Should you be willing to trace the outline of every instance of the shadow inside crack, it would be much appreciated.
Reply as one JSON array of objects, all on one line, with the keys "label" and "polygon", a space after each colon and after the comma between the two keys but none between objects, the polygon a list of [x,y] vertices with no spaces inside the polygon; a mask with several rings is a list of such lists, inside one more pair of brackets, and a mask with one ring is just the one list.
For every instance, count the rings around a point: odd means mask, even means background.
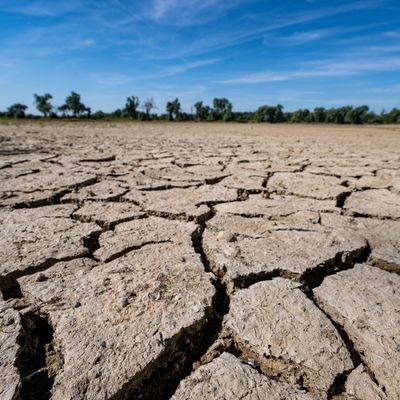
[{"label": "shadow inside crack", "polygon": [[55,373],[61,366],[63,361],[61,355],[53,350],[53,328],[46,317],[38,314],[30,313],[32,314],[21,314],[22,331],[19,337],[19,342],[21,350],[18,356],[16,364],[20,374],[22,383],[19,394],[20,400],[46,400],[50,399]]}]

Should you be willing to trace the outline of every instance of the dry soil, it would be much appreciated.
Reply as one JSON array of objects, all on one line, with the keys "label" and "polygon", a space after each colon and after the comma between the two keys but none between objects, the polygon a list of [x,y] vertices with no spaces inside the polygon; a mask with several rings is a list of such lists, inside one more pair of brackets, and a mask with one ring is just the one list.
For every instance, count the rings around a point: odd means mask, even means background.
[{"label": "dry soil", "polygon": [[247,400],[277,399],[398,400],[400,391],[400,127],[369,127],[286,125],[151,123],[53,123],[0,124],[0,399],[117,400],[121,399],[188,400],[194,399]]}]

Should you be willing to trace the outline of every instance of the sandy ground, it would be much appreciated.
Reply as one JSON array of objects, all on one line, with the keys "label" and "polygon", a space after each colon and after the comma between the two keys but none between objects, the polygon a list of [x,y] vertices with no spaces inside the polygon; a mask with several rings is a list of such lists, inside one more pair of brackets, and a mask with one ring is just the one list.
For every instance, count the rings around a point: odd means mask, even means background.
[{"label": "sandy ground", "polygon": [[0,400],[31,399],[343,399],[400,399],[400,164],[400,126],[349,126],[198,123],[67,123],[59,122],[0,124]]}]

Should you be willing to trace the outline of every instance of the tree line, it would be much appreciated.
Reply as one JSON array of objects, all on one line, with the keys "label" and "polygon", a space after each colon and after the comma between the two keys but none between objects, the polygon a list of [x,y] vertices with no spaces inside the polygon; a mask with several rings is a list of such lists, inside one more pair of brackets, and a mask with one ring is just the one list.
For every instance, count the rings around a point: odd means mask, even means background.
[{"label": "tree line", "polygon": [[[94,112],[82,102],[81,95],[73,91],[66,98],[63,105],[56,107],[51,102],[53,96],[48,93],[42,95],[34,94],[34,105],[44,118],[65,118],[106,119],[128,119],[144,121],[157,120],[182,121],[225,121],[271,123],[323,123],[346,124],[400,124],[400,109],[395,108],[387,112],[376,113],[367,106],[346,106],[328,109],[321,107],[316,107],[313,111],[306,108],[286,113],[282,105],[262,105],[255,111],[243,112],[233,111],[233,104],[227,98],[214,98],[211,106],[199,101],[194,104],[190,113],[183,112],[178,98],[167,102],[164,113],[158,114],[154,112],[157,108],[153,98],[149,98],[143,102],[136,96],[131,96],[126,99],[125,106],[110,113],[99,111]],[[41,118],[27,113],[28,106],[21,103],[14,103],[4,112],[0,112],[0,117],[7,118]]]}]

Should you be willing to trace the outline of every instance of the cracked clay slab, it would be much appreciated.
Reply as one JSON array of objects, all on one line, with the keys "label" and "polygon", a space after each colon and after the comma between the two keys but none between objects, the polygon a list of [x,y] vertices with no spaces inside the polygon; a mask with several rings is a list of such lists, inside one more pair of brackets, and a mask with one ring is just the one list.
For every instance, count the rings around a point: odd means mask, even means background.
[{"label": "cracked clay slab", "polygon": [[359,365],[356,369],[353,370],[347,378],[345,385],[345,391],[341,398],[339,395],[337,400],[389,400],[385,394],[381,389],[371,378],[368,373],[366,369],[363,365]]},{"label": "cracked clay slab", "polygon": [[162,367],[172,368],[174,357],[182,345],[182,350],[190,348],[190,337],[202,328],[211,312],[211,304],[215,290],[198,256],[191,247],[165,243],[149,245],[125,255],[107,264],[98,265],[92,260],[82,259],[59,263],[42,273],[40,280],[34,275],[18,279],[25,297],[34,304],[40,304],[40,312],[47,315],[54,330],[54,341],[61,350],[65,365],[56,374],[52,392],[52,400],[83,398],[91,400],[118,398],[129,392],[135,392],[151,373]]},{"label": "cracked clay slab", "polygon": [[[291,230],[290,225],[285,229],[274,230],[274,225],[271,221],[255,218],[250,219],[236,216],[225,216],[225,218],[217,217],[218,224],[210,220],[203,236],[203,246],[210,263],[210,267],[216,275],[220,276],[227,285],[229,290],[246,285],[246,280],[273,274],[286,274],[297,279],[306,281],[312,272],[317,269],[326,268],[334,269],[339,265],[347,264],[355,260],[364,252],[368,245],[363,237],[352,232],[347,232],[343,230],[333,230],[317,228],[313,230]],[[235,223],[231,224],[229,219],[234,219]]]},{"label": "cracked clay slab", "polygon": [[86,201],[82,207],[74,213],[74,217],[83,222],[95,222],[104,227],[111,227],[116,224],[143,217],[145,214],[140,207],[128,202],[118,202]]},{"label": "cracked clay slab", "polygon": [[330,199],[337,199],[345,193],[349,192],[348,188],[342,185],[344,180],[333,176],[317,175],[304,172],[298,173],[276,173],[268,180],[267,189],[270,192],[275,192],[278,194],[286,194],[312,198],[323,200]]},{"label": "cracked clay slab", "polygon": [[76,207],[49,206],[22,210],[1,210],[0,217],[3,225],[0,234],[0,282],[2,286],[7,285],[7,280],[35,270],[53,262],[85,256],[89,251],[85,244],[85,240],[101,232],[100,227],[93,223],[82,223],[68,217]]},{"label": "cracked clay slab", "polygon": [[237,200],[237,191],[234,189],[229,189],[219,185],[204,185],[197,188],[177,188],[165,190],[153,191],[143,191],[133,190],[126,194],[124,198],[142,206],[146,211],[150,211],[156,214],[161,215],[194,219],[203,217],[209,213],[209,208],[206,204],[213,204],[221,202]]},{"label": "cracked clay slab", "polygon": [[289,215],[296,212],[303,211],[315,211],[338,212],[341,210],[336,207],[336,201],[332,200],[322,200],[298,197],[296,196],[279,196],[275,195],[265,199],[262,195],[251,195],[248,200],[219,204],[215,206],[215,210],[219,213],[223,213],[248,216],[253,217],[262,216],[268,218],[276,218]]},{"label": "cracked clay slab", "polygon": [[19,389],[21,384],[20,376],[16,365],[17,361],[17,357],[20,351],[18,338],[21,330],[21,320],[18,312],[14,310],[4,301],[0,291],[0,400],[14,400],[18,398]]},{"label": "cracked clay slab", "polygon": [[358,264],[352,269],[327,277],[320,286],[314,290],[314,297],[321,308],[335,321],[343,327],[367,366],[371,370],[379,384],[384,388],[389,399],[395,399],[400,398],[400,371],[398,367],[400,363],[400,276],[365,264]]},{"label": "cracked clay slab", "polygon": [[224,353],[208,364],[202,366],[196,370],[188,377],[181,382],[177,390],[170,400],[201,400],[205,399],[224,400],[235,400],[239,399],[244,400],[316,400],[315,397],[305,393],[305,391],[297,390],[287,384],[275,381],[261,374],[249,366],[242,363],[235,357],[228,353]]},{"label": "cracked clay slab", "polygon": [[55,197],[61,195],[75,187],[84,186],[89,184],[93,184],[96,180],[96,176],[89,173],[83,173],[75,171],[68,171],[68,174],[64,169],[58,168],[53,169],[34,174],[21,176],[15,179],[3,181],[0,191],[0,204],[4,206],[22,206],[33,205],[43,203],[51,203]]},{"label": "cracked clay slab", "polygon": [[344,208],[348,214],[358,216],[366,216],[370,217],[394,219],[400,219],[400,194],[395,193],[385,189],[378,189],[376,190],[368,190],[360,192],[354,192],[345,200]]},{"label": "cracked clay slab", "polygon": [[105,262],[115,258],[131,250],[139,248],[146,244],[153,243],[171,242],[178,246],[182,244],[191,245],[191,237],[197,231],[197,226],[192,222],[184,222],[155,217],[150,217],[131,221],[117,225],[113,231],[108,231],[101,234],[99,238],[99,243],[100,247],[94,253],[94,257],[99,260]]},{"label": "cracked clay slab", "polygon": [[400,273],[400,221],[383,220],[370,218],[353,218],[346,216],[335,215],[333,214],[321,213],[321,225],[329,226],[335,229],[346,229],[357,234],[360,234],[366,238],[370,247],[370,253],[368,259],[368,264],[373,265],[388,271]]},{"label": "cracked clay slab", "polygon": [[128,191],[127,186],[124,186],[121,182],[110,180],[103,180],[90,186],[86,186],[70,193],[69,193],[62,197],[61,201],[64,202],[72,201],[73,202],[81,202],[85,200],[94,200],[111,201],[116,199],[120,197]]},{"label": "cracked clay slab", "polygon": [[300,289],[301,284],[281,278],[276,278],[270,281],[260,282],[233,294],[230,304],[230,309],[224,321],[224,327],[233,338],[243,353],[255,358],[264,373],[276,379],[283,380],[299,387],[305,386],[310,391],[321,398],[327,398],[327,394],[334,383],[337,376],[353,369],[353,364],[349,353],[337,330],[329,320]]}]

